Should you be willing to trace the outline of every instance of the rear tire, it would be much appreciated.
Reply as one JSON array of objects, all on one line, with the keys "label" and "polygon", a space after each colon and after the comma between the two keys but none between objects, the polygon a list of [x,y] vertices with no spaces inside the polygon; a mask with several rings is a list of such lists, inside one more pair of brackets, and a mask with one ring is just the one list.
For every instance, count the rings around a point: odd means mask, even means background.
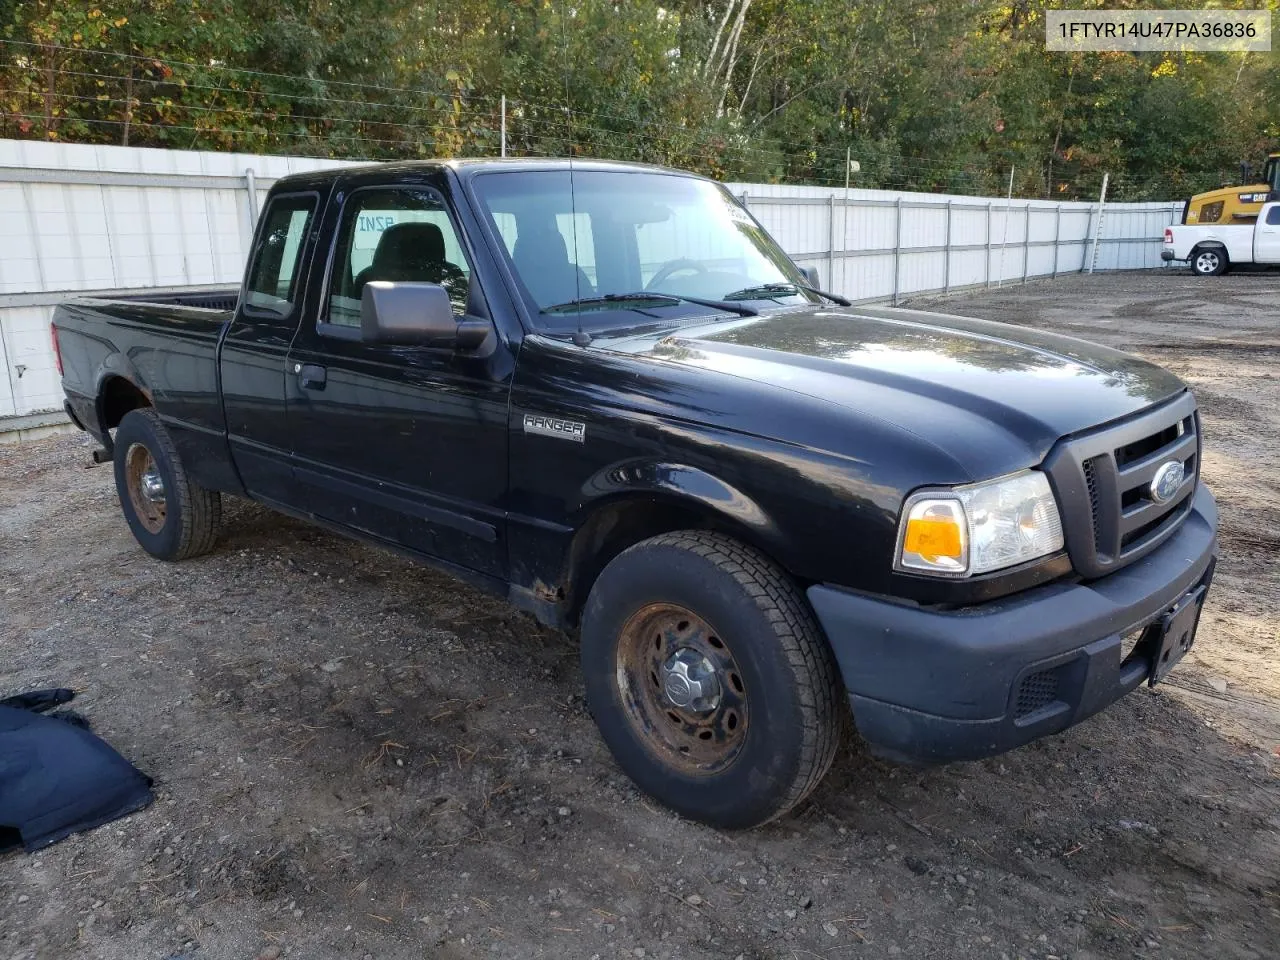
[{"label": "rear tire", "polygon": [[141,408],[126,412],[116,432],[114,442],[114,475],[122,510],[135,539],[150,555],[163,560],[182,560],[209,552],[215,544],[221,516],[221,495],[200,486],[189,477],[171,437],[154,409]]},{"label": "rear tire", "polygon": [[647,793],[684,816],[721,828],[749,828],[779,817],[804,799],[820,781],[833,761],[843,726],[842,689],[833,655],[802,592],[782,570],[756,551],[728,537],[700,530],[655,536],[624,551],[605,568],[591,590],[583,615],[581,653],[588,705],[619,766]]},{"label": "rear tire", "polygon": [[1225,249],[1214,247],[1197,248],[1193,253],[1190,259],[1193,272],[1201,276],[1216,276],[1225,273],[1229,265],[1229,259]]}]

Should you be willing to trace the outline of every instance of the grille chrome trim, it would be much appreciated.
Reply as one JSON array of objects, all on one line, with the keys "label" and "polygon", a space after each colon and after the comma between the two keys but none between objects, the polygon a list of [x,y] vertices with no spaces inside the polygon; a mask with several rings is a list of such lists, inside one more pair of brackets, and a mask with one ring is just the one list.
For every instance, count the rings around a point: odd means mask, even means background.
[{"label": "grille chrome trim", "polygon": [[[1058,442],[1043,463],[1063,515],[1064,538],[1075,570],[1086,578],[1099,577],[1136,561],[1171,536],[1188,514],[1192,494],[1198,485],[1201,440],[1195,399],[1187,390],[1174,399],[1119,423]],[[1170,500],[1159,504],[1149,497],[1149,486],[1158,469],[1172,459],[1183,463],[1186,477]]]}]

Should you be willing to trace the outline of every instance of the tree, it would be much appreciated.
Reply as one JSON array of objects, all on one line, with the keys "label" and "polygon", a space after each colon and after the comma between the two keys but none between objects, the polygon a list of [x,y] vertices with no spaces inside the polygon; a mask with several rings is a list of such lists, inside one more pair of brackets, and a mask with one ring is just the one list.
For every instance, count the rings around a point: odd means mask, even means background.
[{"label": "tree", "polygon": [[988,194],[1001,190],[1013,166],[1019,194],[1054,197],[1093,195],[1106,171],[1121,198],[1173,198],[1215,185],[1280,142],[1280,67],[1273,56],[1228,54],[1048,54],[1044,50],[1046,10],[1064,0],[441,0],[77,0],[0,0],[0,136],[378,159],[498,153],[499,99],[508,97],[508,152],[636,159],[686,167],[724,178],[843,183],[846,149],[861,162],[858,185]]}]

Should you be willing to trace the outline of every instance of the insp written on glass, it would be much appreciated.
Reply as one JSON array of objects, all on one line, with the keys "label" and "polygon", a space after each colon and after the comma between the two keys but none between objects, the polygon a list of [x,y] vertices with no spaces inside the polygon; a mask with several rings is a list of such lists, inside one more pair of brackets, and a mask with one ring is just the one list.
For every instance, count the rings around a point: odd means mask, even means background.
[{"label": "insp written on glass", "polygon": [[1269,10],[1048,10],[1046,14],[1046,48],[1051,51],[1077,52],[1100,51],[1201,51],[1266,52],[1272,49],[1272,16]]}]

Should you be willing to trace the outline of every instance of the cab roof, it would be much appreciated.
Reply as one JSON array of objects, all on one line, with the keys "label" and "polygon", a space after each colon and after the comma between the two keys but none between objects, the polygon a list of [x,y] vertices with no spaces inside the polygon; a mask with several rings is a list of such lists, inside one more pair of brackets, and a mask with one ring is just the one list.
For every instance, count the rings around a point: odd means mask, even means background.
[{"label": "cab roof", "polygon": [[394,161],[347,165],[288,175],[276,180],[276,188],[315,188],[324,186],[341,177],[403,178],[410,180],[417,176],[451,170],[463,180],[482,173],[502,172],[547,171],[648,172],[708,179],[696,173],[652,164],[595,159],[563,158],[456,158],[451,159]]}]

